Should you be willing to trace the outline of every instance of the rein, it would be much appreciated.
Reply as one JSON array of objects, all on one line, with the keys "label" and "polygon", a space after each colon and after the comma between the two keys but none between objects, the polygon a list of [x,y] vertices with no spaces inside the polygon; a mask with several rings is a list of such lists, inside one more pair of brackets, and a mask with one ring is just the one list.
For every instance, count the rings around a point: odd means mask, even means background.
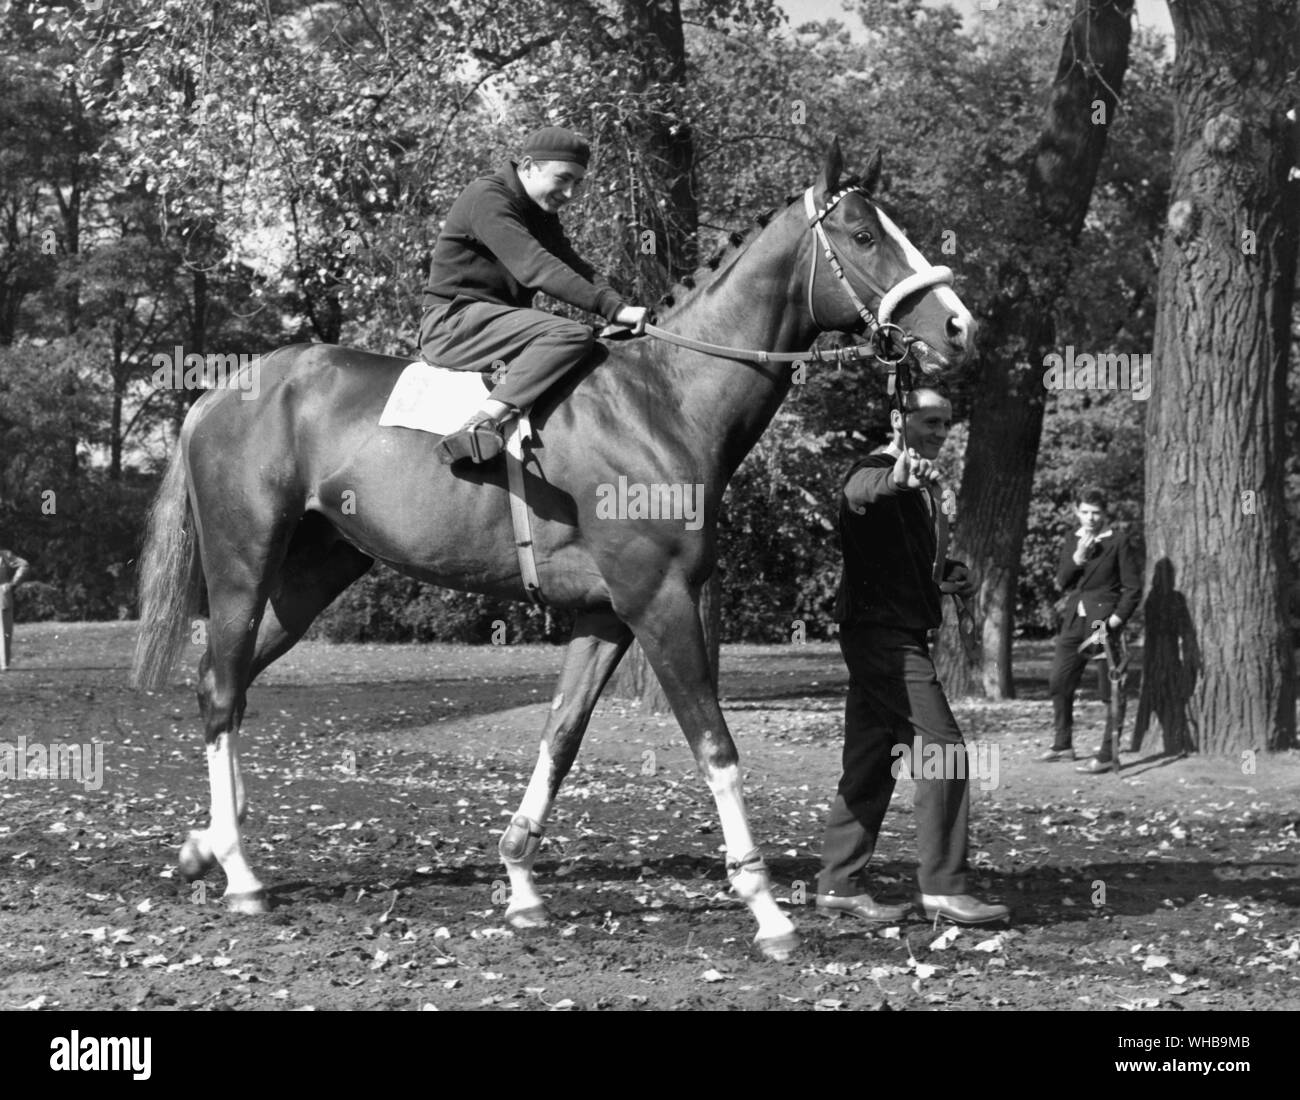
[{"label": "rein", "polygon": [[718,357],[758,363],[815,361],[844,365],[872,359],[889,370],[888,394],[895,394],[896,379],[915,339],[890,320],[894,309],[911,294],[938,285],[952,285],[952,270],[945,266],[933,266],[905,277],[882,295],[877,314],[873,315],[854,289],[824,229],[823,221],[843,198],[854,193],[870,198],[861,186],[849,186],[829,196],[825,208],[817,209],[813,186],[804,191],[804,207],[814,232],[808,281],[808,306],[810,318],[819,332],[824,331],[816,319],[813,295],[818,259],[818,242],[837,279],[843,286],[871,337],[870,342],[827,351],[815,348],[801,353],[768,352],[763,350],[738,348],[685,337],[651,324],[645,324],[644,331],[650,336],[681,347]]}]

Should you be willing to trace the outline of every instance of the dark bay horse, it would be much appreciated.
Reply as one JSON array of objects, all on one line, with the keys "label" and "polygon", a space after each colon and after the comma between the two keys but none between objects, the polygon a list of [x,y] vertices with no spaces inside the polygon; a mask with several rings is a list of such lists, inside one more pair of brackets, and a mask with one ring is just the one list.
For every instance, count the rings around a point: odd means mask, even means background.
[{"label": "dark bay horse", "polygon": [[[180,871],[191,878],[221,864],[229,907],[248,914],[266,911],[266,892],[247,861],[240,828],[248,808],[239,763],[239,731],[249,685],[260,672],[294,645],[324,608],[377,560],[434,585],[523,599],[503,463],[463,471],[438,464],[433,434],[376,426],[387,397],[407,361],[329,345],[294,345],[264,358],[257,398],[230,388],[208,392],[191,408],[151,517],[141,569],[142,624],[132,675],[138,687],[161,688],[189,631],[205,579],[211,620],[197,688],[206,741],[211,800],[209,827],[191,832],[180,853]],[[758,920],[757,944],[772,958],[786,958],[798,942],[794,925],[778,906],[747,820],[737,751],[718,702],[697,608],[700,588],[714,569],[717,515],[727,481],[773,417],[792,383],[789,363],[739,361],[644,339],[612,345],[533,408],[533,423],[541,439],[527,484],[541,588],[548,602],[577,614],[531,782],[499,845],[512,887],[506,917],[516,928],[541,925],[547,914],[531,874],[545,823],[575,757],[597,698],[634,636],[642,643],[718,806],[732,885]],[[879,177],[879,154],[861,179],[843,179],[839,144],[833,144],[816,185],[732,249],[658,318],[661,326],[685,337],[771,353],[806,350],[820,330],[858,331],[886,297],[926,374],[943,368],[967,351],[974,322],[958,298],[869,196]],[[675,486],[694,492],[701,522],[610,511],[612,485]]]}]

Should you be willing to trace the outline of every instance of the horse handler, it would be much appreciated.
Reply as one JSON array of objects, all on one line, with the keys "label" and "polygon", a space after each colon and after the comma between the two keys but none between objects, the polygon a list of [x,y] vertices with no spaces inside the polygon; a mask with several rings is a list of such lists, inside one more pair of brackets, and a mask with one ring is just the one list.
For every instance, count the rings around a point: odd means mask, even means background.
[{"label": "horse handler", "polygon": [[537,291],[641,332],[648,310],[628,304],[574,251],[559,222],[558,211],[571,201],[586,175],[591,149],[582,137],[561,127],[544,127],[525,138],[518,163],[509,159],[493,174],[473,181],[452,205],[434,249],[424,297],[419,339],[423,359],[456,370],[488,371],[499,361],[508,367],[507,377],[464,425],[441,442],[438,455],[445,465],[466,458],[476,463],[488,461],[505,449],[501,424],[530,405],[565,374],[582,363],[596,342],[590,327],[530,307]]},{"label": "horse handler", "polygon": [[29,563],[8,549],[0,548],[0,671],[7,670],[11,661],[14,620],[14,589],[20,584],[29,567]]},{"label": "horse handler", "polygon": [[[911,906],[877,903],[864,888],[862,874],[871,859],[902,761],[909,763],[914,777],[920,906],[928,918],[943,916],[960,924],[982,924],[1009,919],[1008,907],[984,902],[968,894],[968,760],[963,739],[936,674],[927,645],[927,633],[942,623],[941,594],[970,595],[974,589],[964,565],[944,558],[946,528],[938,504],[938,471],[933,464],[951,425],[951,405],[938,391],[922,387],[908,393],[902,409],[891,409],[892,442],[851,467],[844,484],[838,525],[844,564],[834,617],[841,623],[840,644],[851,678],[846,706],[843,770],[825,832],[816,906],[820,910],[845,912],[872,922],[893,922],[905,918]],[[942,769],[923,768],[917,755],[941,755]]]}]

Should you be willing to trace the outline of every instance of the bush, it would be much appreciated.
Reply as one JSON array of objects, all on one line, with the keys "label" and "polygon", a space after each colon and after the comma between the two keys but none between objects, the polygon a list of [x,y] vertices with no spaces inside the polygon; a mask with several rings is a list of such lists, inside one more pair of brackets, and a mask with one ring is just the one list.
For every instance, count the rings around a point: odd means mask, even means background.
[{"label": "bush", "polygon": [[436,587],[402,575],[378,563],[366,575],[346,590],[313,626],[308,636],[339,642],[454,642],[486,644],[503,635],[512,642],[567,641],[572,627],[571,613]]}]

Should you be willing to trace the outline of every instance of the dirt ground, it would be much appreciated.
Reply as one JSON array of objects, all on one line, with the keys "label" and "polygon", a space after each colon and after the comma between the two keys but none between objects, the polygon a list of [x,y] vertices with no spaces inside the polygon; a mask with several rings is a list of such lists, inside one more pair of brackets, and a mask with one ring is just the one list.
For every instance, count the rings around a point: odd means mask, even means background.
[{"label": "dirt ground", "polygon": [[[827,920],[810,908],[822,827],[838,772],[845,671],[834,645],[724,648],[723,704],[742,755],[752,824],[804,939],[790,963],[766,962],[751,946],[753,920],[726,889],[717,816],[674,720],[612,703],[601,706],[551,822],[537,869],[555,921],[549,929],[520,934],[507,929],[496,841],[530,774],[561,651],[550,647],[300,645],[250,692],[245,759],[251,802],[247,848],[276,905],[270,916],[249,919],[224,912],[220,872],[202,886],[183,883],[174,869],[177,845],[206,818],[206,772],[192,684],[198,649],[186,655],[170,690],[147,696],[124,686],[134,624],[19,625],[14,668],[0,676],[0,753],[52,742],[102,746],[102,786],[93,778],[0,778],[0,1008],[757,1009],[997,1008],[1258,1010],[1300,1007],[1300,753],[1260,757],[1253,763],[1131,756],[1121,777],[1080,775],[1067,765],[1034,762],[1050,736],[1046,645],[1018,648],[1019,701],[956,707],[966,736],[981,739],[985,770],[972,781],[972,855],[977,892],[1013,907],[1010,930],[954,930],[918,919],[873,931],[849,919]],[[911,898],[915,871],[910,779],[900,780],[874,869],[877,897]],[[1100,702],[1085,700],[1078,706],[1078,741],[1095,745],[1104,719]]]}]

